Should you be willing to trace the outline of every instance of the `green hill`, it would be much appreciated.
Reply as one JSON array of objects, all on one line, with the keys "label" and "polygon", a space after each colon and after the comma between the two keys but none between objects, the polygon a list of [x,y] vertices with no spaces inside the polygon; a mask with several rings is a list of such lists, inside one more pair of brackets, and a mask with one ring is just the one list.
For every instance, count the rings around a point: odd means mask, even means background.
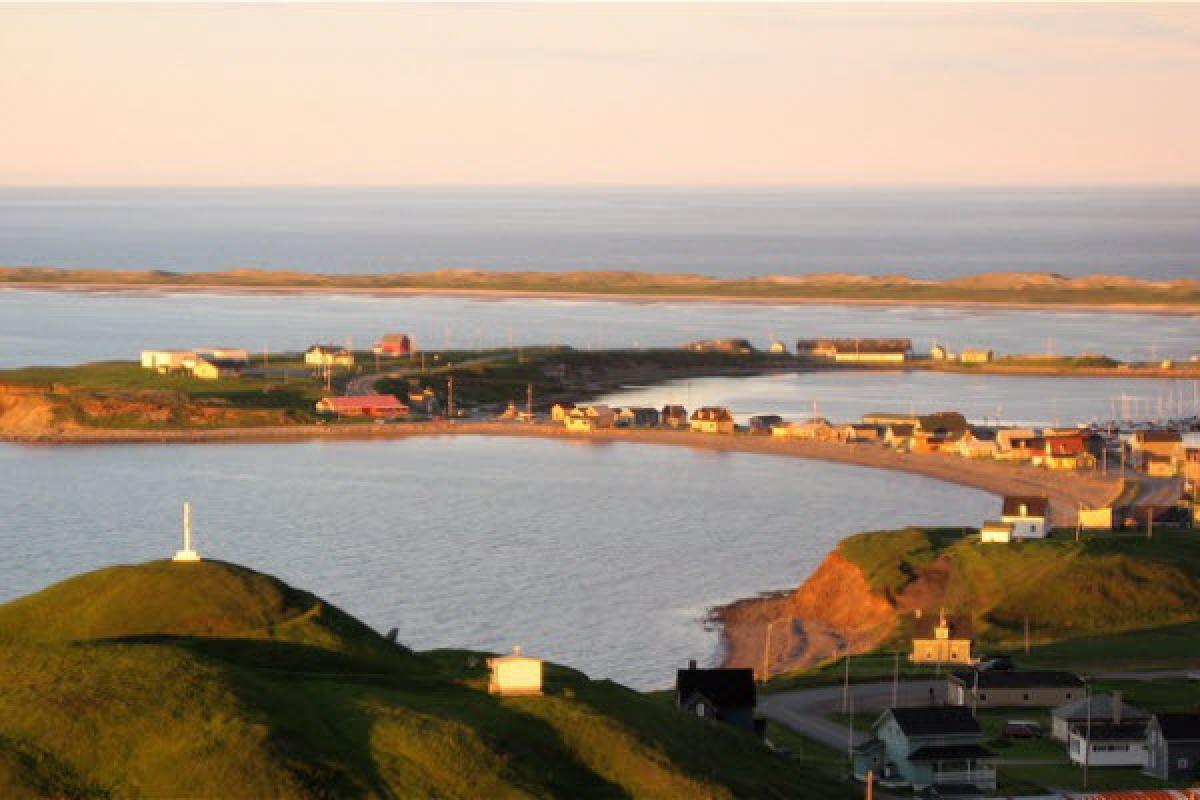
[{"label": "green hill", "polygon": [[858,566],[874,592],[885,595],[898,611],[896,641],[905,641],[913,631],[913,610],[933,611],[940,605],[969,620],[975,639],[985,645],[1011,645],[1021,639],[1027,617],[1035,640],[1045,642],[1158,628],[1200,620],[1200,537],[1190,531],[1159,530],[1151,540],[1139,535],[1106,534],[1086,535],[1078,542],[1066,531],[1044,540],[985,545],[959,531],[910,529],[906,531],[862,534],[844,540],[837,553]]},{"label": "green hill", "polygon": [[800,763],[775,755],[747,734],[692,718],[662,700],[561,667],[548,665],[544,697],[500,698],[487,694],[483,655],[461,651],[408,652],[319,598],[252,570],[214,561],[188,565],[154,562],[87,573],[0,608],[0,797],[426,798],[611,797],[753,797],[850,798],[851,789]]}]

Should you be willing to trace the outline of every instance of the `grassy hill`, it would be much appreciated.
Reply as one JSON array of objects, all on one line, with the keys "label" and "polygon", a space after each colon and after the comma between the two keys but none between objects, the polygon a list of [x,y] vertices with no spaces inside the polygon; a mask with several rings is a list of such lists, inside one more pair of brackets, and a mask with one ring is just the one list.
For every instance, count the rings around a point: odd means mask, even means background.
[{"label": "grassy hill", "polygon": [[933,610],[940,606],[968,618],[976,640],[986,646],[1010,645],[1021,640],[1026,617],[1035,641],[1047,642],[1147,630],[1200,621],[1200,537],[1189,531],[1160,531],[1149,541],[1141,535],[1089,534],[1076,543],[1071,532],[1060,532],[1046,540],[987,546],[957,530],[914,530],[863,534],[845,539],[837,552],[859,567],[874,592],[888,596],[899,611],[896,642],[905,642],[912,632],[914,609]]},{"label": "grassy hill", "polygon": [[449,650],[414,655],[318,598],[249,569],[216,562],[187,565],[156,562],[90,572],[0,608],[0,797],[159,797],[282,798],[753,797],[850,798],[854,793],[825,773],[774,754],[746,734],[691,718],[661,700],[563,667],[548,666],[544,697],[500,698],[487,694],[483,655]]}]

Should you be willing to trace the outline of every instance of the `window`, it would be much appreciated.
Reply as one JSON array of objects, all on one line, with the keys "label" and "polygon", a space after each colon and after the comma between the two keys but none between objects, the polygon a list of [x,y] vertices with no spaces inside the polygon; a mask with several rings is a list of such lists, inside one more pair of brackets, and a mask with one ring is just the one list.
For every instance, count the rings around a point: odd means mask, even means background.
[{"label": "window", "polygon": [[1022,697],[1023,701],[1028,701],[1029,699],[1029,695],[1028,693],[1024,693]]},{"label": "window", "polygon": [[696,703],[695,710],[696,715],[701,717],[705,716],[706,709],[704,702]]},{"label": "window", "polygon": [[1177,769],[1187,769],[1189,765],[1189,762],[1187,758],[1177,758]]}]

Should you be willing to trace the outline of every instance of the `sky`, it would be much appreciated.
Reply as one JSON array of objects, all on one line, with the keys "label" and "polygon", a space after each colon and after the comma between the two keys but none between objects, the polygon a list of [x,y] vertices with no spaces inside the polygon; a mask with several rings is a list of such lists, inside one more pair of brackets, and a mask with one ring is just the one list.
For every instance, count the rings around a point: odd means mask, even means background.
[{"label": "sky", "polygon": [[0,185],[349,185],[504,184],[861,185],[1200,184],[1200,5],[410,5],[2,5],[0,16]]}]

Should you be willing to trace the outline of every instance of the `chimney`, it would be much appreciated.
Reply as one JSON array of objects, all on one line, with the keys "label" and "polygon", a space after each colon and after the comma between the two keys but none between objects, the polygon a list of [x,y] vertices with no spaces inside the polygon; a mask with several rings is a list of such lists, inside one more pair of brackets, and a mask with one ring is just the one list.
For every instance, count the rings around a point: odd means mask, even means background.
[{"label": "chimney", "polygon": [[688,670],[697,670],[697,661],[693,659],[688,661]]},{"label": "chimney", "polygon": [[1114,724],[1120,724],[1122,720],[1123,691],[1114,691],[1112,695],[1112,715]]}]

